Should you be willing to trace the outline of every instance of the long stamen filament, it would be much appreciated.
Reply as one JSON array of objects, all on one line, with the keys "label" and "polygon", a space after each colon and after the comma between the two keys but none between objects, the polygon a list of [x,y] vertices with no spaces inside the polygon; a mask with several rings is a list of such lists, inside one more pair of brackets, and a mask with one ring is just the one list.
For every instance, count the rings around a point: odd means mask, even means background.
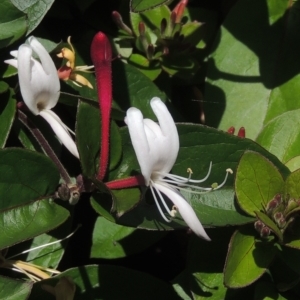
[{"label": "long stamen filament", "polygon": [[201,183],[205,181],[209,178],[211,172],[212,166],[212,162],[210,162],[210,164],[209,169],[207,174],[203,179],[197,180],[191,179],[191,173],[192,175],[191,171],[190,174],[188,178],[172,174],[164,173],[160,173],[163,177],[168,178],[174,181],[179,184],[182,183],[188,183],[186,182],[195,183]]},{"label": "long stamen filament", "polygon": [[170,216],[172,215],[171,211],[167,205],[162,195],[161,194],[161,193],[157,188],[156,191],[161,201],[161,202],[164,206],[166,210],[169,214]]},{"label": "long stamen filament", "polygon": [[157,207],[161,215],[166,222],[170,223],[172,221],[166,217],[163,212],[158,201],[154,190],[152,186],[152,184],[150,184],[150,188],[154,199]]},{"label": "long stamen filament", "polygon": [[[164,178],[160,180],[165,183],[169,183],[177,186],[173,186],[177,189],[181,191],[191,192],[194,194],[204,194],[208,192],[213,190],[217,190],[223,187],[224,186],[226,182],[228,177],[228,173],[232,173],[231,174],[234,172],[230,169],[228,169],[227,168],[225,177],[223,181],[223,182],[215,187],[201,187],[185,183],[176,181],[177,180],[164,179]],[[189,190],[188,187],[193,188],[193,191]],[[201,190],[205,192],[199,192],[194,190]]]}]

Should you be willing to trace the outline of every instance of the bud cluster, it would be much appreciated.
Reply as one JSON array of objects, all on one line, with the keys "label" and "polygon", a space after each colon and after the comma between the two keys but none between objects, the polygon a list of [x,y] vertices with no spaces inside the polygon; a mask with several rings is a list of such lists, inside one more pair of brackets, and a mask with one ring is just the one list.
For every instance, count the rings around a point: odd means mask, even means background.
[{"label": "bud cluster", "polygon": [[[139,13],[134,13],[131,21],[133,29],[129,28],[123,21],[122,16],[116,11],[112,12],[112,17],[119,30],[119,35],[116,41],[125,40],[131,43],[133,48],[137,49],[138,52],[143,54],[150,63],[152,61],[160,64],[163,67],[165,58],[172,61],[176,56],[177,63],[178,65],[178,55],[190,58],[190,54],[194,52],[201,41],[203,37],[204,32],[202,28],[203,24],[196,21],[188,21],[184,16],[188,2],[188,0],[181,0],[171,12],[165,4],[161,9],[155,8]],[[156,16],[152,18],[151,12]],[[163,68],[167,72],[167,68]]]},{"label": "bud cluster", "polygon": [[[289,224],[294,221],[294,216],[293,218],[294,213],[300,210],[300,199],[290,198],[289,194],[285,197],[281,194],[276,194],[267,204],[265,208],[265,212],[267,217],[269,217],[272,222],[274,222],[281,232],[284,233]],[[264,224],[262,220],[257,220],[254,224],[255,229],[259,232],[261,237],[265,238],[269,236],[272,230],[265,224]]]}]

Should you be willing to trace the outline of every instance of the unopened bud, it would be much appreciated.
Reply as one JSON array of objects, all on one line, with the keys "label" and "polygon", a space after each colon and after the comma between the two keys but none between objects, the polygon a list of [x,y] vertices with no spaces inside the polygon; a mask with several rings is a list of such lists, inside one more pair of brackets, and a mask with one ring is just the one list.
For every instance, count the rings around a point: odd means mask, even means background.
[{"label": "unopened bud", "polygon": [[147,50],[147,57],[150,61],[153,57],[154,53],[154,50],[155,52],[153,44],[149,44]]},{"label": "unopened bud", "polygon": [[260,236],[263,238],[266,238],[270,235],[271,231],[269,227],[266,226],[262,228],[260,232]]},{"label": "unopened bud", "polygon": [[266,209],[268,213],[271,212],[281,204],[281,194],[277,194],[267,205]]},{"label": "unopened bud", "polygon": [[184,13],[185,7],[187,6],[188,2],[188,0],[181,0],[176,6],[173,10],[174,11],[171,11],[176,13],[176,17],[175,21],[176,23],[180,23],[183,15]]},{"label": "unopened bud", "polygon": [[241,127],[238,132],[237,136],[241,138],[245,138],[245,134],[246,136],[245,132],[245,128],[243,127]]},{"label": "unopened bud", "polygon": [[259,220],[254,223],[254,227],[260,234],[261,230],[265,227],[265,224],[261,221]]},{"label": "unopened bud", "polygon": [[113,10],[112,15],[113,20],[119,28],[127,32],[128,34],[132,35],[132,30],[123,22],[122,17],[119,12],[115,11],[114,12]]},{"label": "unopened bud", "polygon": [[146,29],[145,26],[144,22],[139,22],[139,24],[138,29],[141,36],[144,36],[145,34]]},{"label": "unopened bud", "polygon": [[177,15],[176,12],[172,11],[170,17],[170,26],[172,32],[174,28],[175,27]]},{"label": "unopened bud", "polygon": [[163,55],[168,55],[169,53],[169,48],[168,47],[164,47],[163,50]]},{"label": "unopened bud", "polygon": [[233,135],[235,131],[235,127],[231,126],[227,131],[228,133]]}]

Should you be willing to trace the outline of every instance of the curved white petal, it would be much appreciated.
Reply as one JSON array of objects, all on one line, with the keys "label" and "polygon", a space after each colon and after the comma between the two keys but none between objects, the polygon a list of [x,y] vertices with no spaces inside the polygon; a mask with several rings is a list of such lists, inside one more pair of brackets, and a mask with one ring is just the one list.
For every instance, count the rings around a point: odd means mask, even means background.
[{"label": "curved white petal", "polygon": [[169,173],[173,166],[177,158],[178,153],[179,149],[179,138],[177,129],[173,119],[165,104],[159,99],[159,98],[155,97],[149,102],[159,122],[159,126],[161,130],[162,137],[163,143],[163,147],[161,155],[164,161],[164,164],[162,168],[160,168],[160,172],[165,173]]},{"label": "curved white petal", "polygon": [[180,193],[175,189],[170,186],[166,186],[166,185],[155,182],[154,184],[153,182],[153,187],[157,189],[162,193],[166,195],[174,204],[177,208],[179,212],[183,219],[186,223],[196,235],[206,240],[210,241],[210,239],[206,233],[203,227],[195,213],[193,209]]},{"label": "curved white petal", "polygon": [[53,61],[47,51],[42,45],[36,38],[32,36],[28,40],[30,45],[33,50],[38,56],[41,62],[41,65],[47,79],[47,85],[48,97],[44,107],[46,109],[50,109],[54,107],[57,103],[59,97],[60,89],[60,84],[58,74],[55,66]]},{"label": "curved white petal", "polygon": [[12,67],[18,68],[18,64],[16,59],[10,59],[3,61],[8,64],[14,66]]},{"label": "curved white petal", "polygon": [[140,110],[136,108],[132,107],[127,110],[126,119],[126,123],[127,123],[131,139],[142,173],[144,177],[145,183],[148,187],[152,171],[152,162],[148,159],[150,149],[149,146],[146,134],[144,129],[143,116]]},{"label": "curved white petal", "polygon": [[79,158],[79,154],[75,143],[69,133],[66,126],[61,120],[53,111],[48,110],[44,110],[40,112],[40,115],[47,121],[54,131],[58,138],[65,146],[75,157]]},{"label": "curved white petal", "polygon": [[[42,74],[37,74],[39,73],[38,62],[32,59],[32,50],[30,46],[24,44],[19,47],[18,54],[18,74],[20,87],[22,96],[24,101],[29,109],[36,115],[40,112],[37,105],[37,99],[40,92],[40,86],[36,86],[32,84],[32,78],[36,77],[40,75],[39,80],[42,79]],[[45,85],[45,81],[41,80],[41,85]],[[33,82],[34,84],[34,79]]]},{"label": "curved white petal", "polygon": [[18,50],[12,50],[14,51],[10,51],[11,56],[13,56],[15,58],[19,57],[18,56]]}]

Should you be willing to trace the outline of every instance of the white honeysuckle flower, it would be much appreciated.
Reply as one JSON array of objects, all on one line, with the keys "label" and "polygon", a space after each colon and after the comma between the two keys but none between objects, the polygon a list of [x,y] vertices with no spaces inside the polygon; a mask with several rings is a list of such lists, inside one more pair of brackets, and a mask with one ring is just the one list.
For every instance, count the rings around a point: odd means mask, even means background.
[{"label": "white honeysuckle flower", "polygon": [[[158,120],[159,124],[149,119],[143,119],[143,115],[139,109],[132,107],[127,110],[125,121],[128,127],[132,143],[134,149],[145,181],[145,185],[150,187],[154,199],[160,213],[165,221],[170,222],[178,211],[186,223],[192,230],[195,234],[204,239],[210,240],[193,209],[179,191],[188,189],[192,193],[197,193],[188,188],[207,191],[213,190],[213,188],[202,188],[188,183],[200,183],[206,180],[209,176],[211,170],[212,164],[210,164],[208,175],[200,180],[191,180],[191,175],[187,178],[175,175],[169,173],[176,161],[179,149],[179,138],[176,126],[173,119],[166,106],[159,98],[155,97],[151,100],[150,104]],[[172,201],[175,206],[170,210],[162,195],[164,195]],[[214,189],[220,188],[225,184],[228,174],[233,171],[227,168],[225,179],[221,185]],[[160,202],[171,217],[170,219],[166,217],[161,207]]]},{"label": "white honeysuckle flower", "polygon": [[[62,121],[51,109],[57,104],[60,93],[60,83],[55,65],[47,51],[37,39],[31,36],[28,40],[28,44],[22,44],[17,51],[10,52],[14,59],[5,60],[5,63],[9,64],[18,69],[18,75],[20,88],[23,99],[26,105],[34,115],[40,115],[48,122],[59,139],[73,155],[79,158],[79,154],[75,143],[72,138],[66,125]],[[39,58],[40,62],[33,57],[33,51]]]}]

